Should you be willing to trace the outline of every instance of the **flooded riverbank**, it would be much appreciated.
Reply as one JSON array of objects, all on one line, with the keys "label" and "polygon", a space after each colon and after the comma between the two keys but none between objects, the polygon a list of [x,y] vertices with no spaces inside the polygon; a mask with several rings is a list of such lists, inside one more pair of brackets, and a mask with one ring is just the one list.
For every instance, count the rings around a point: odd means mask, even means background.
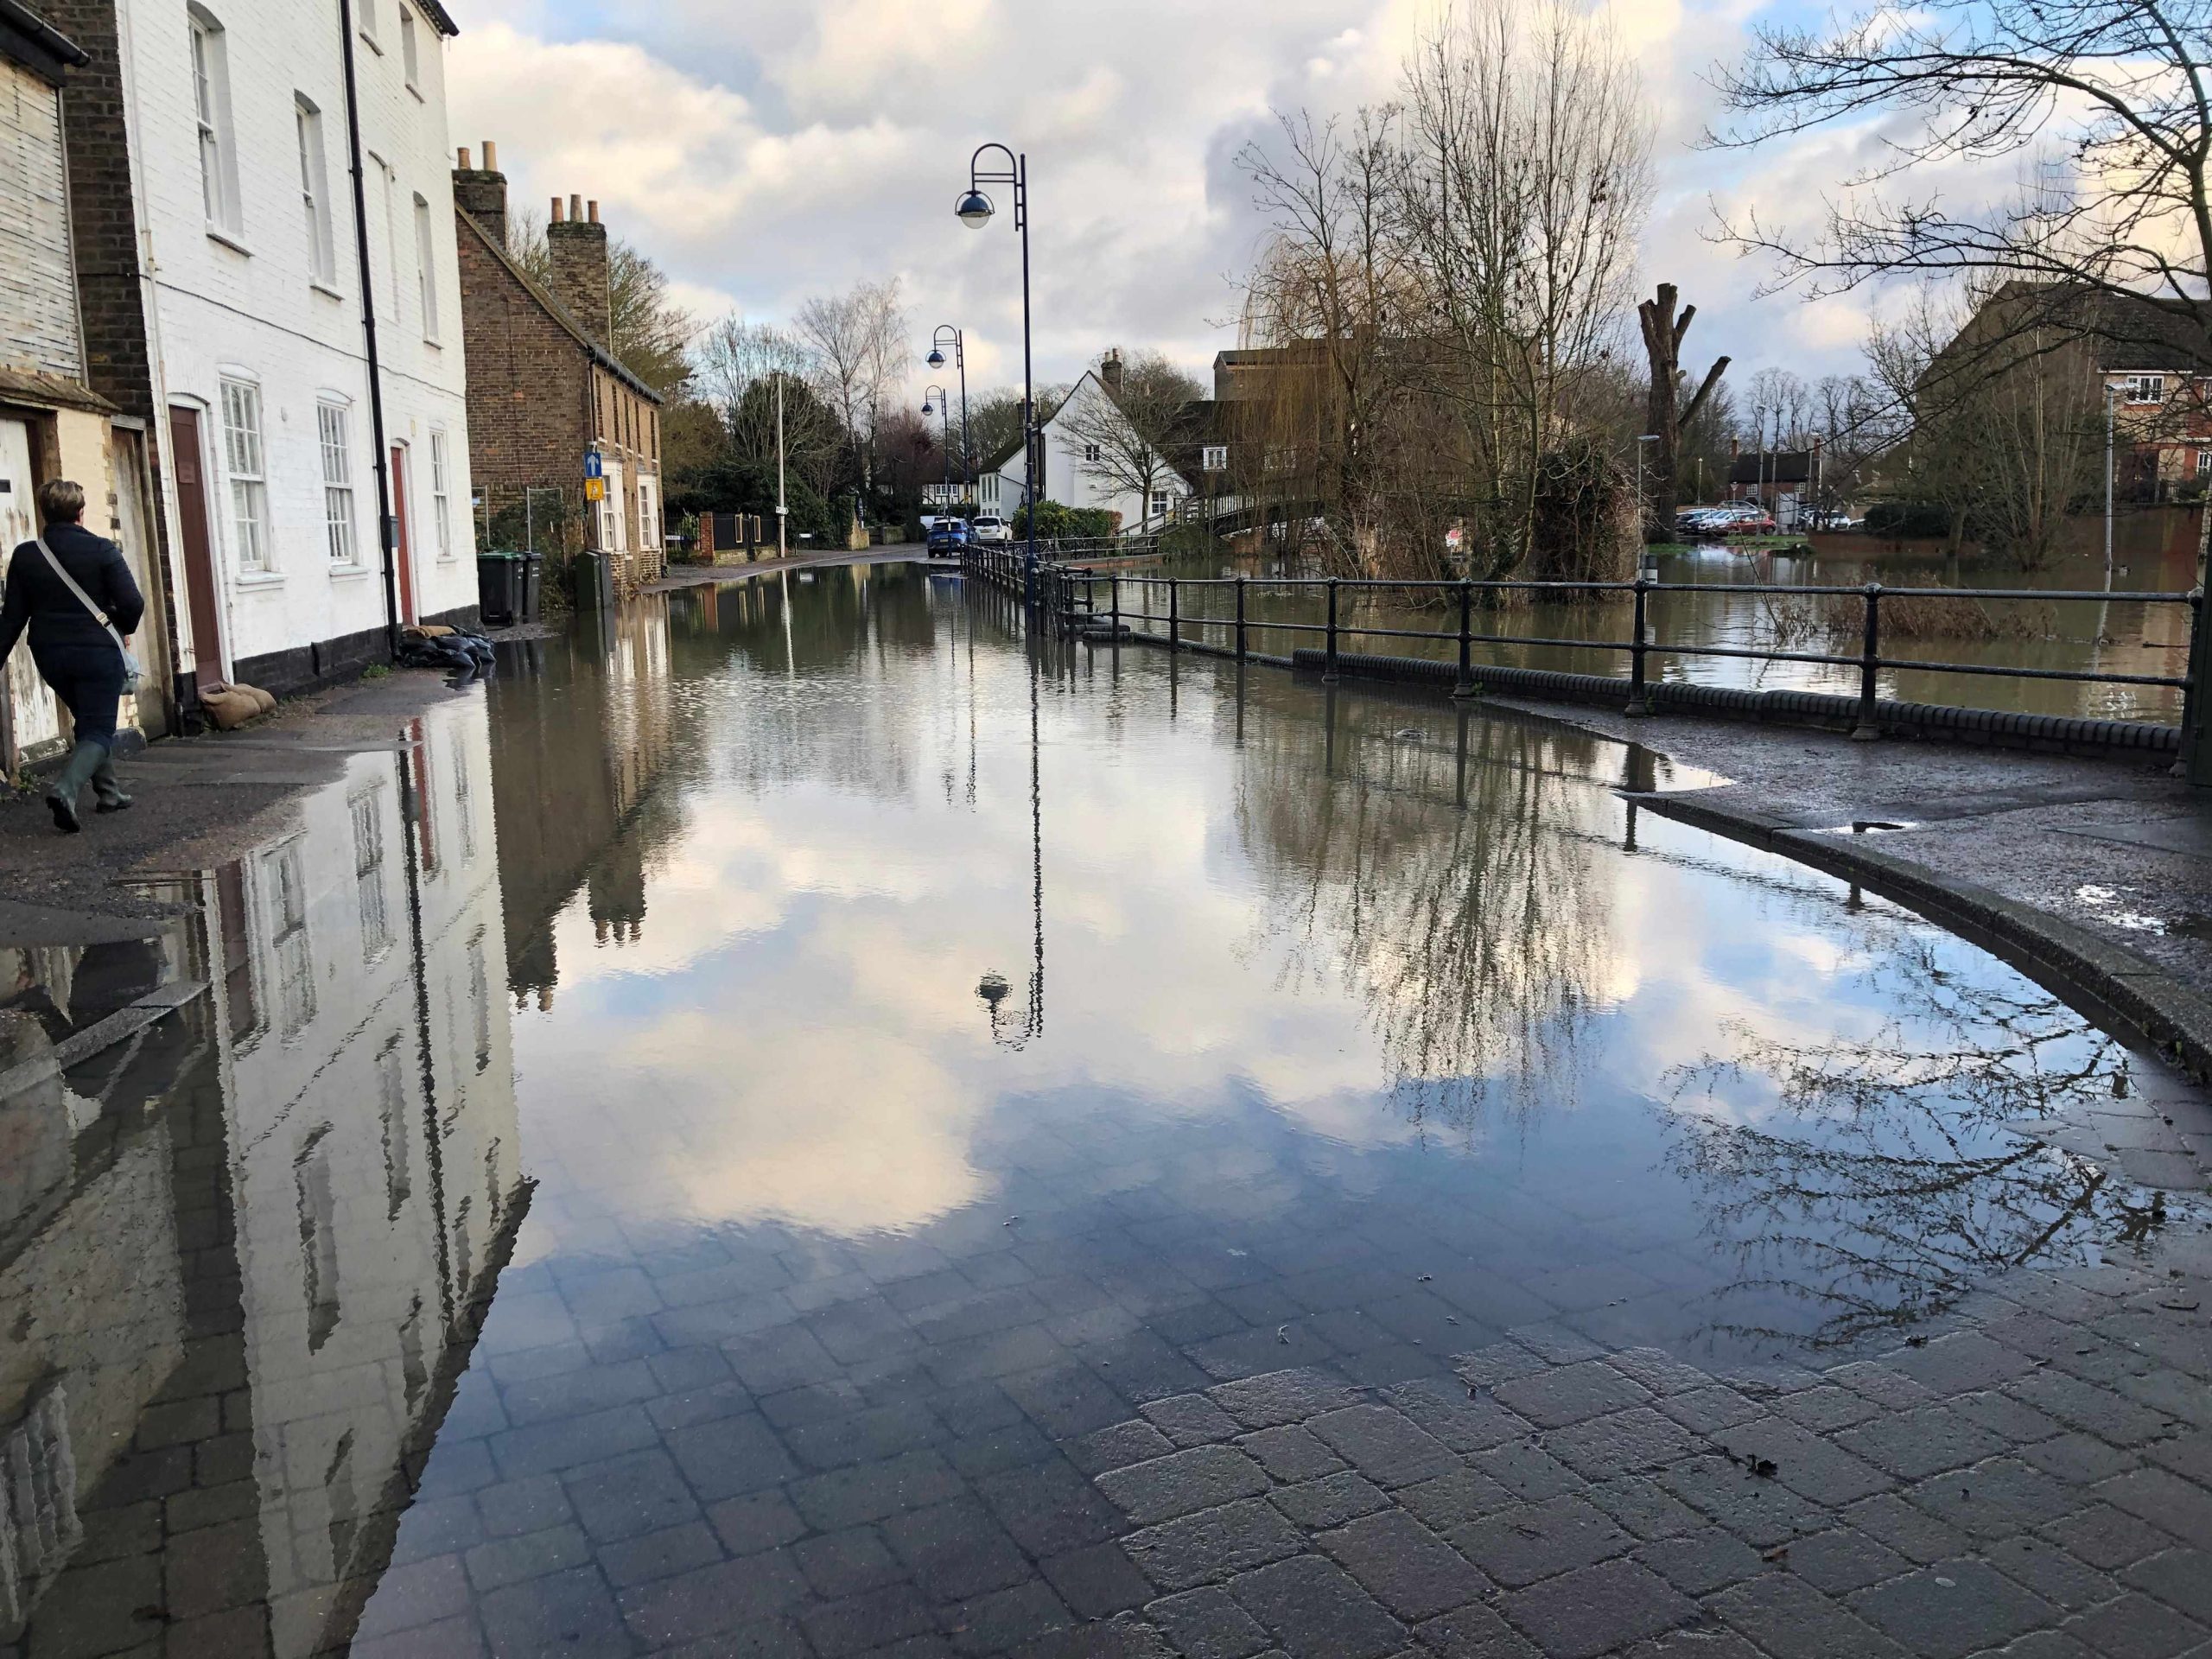
[{"label": "flooded riverbank", "polygon": [[[1796,550],[1748,550],[1716,543],[1656,552],[1652,570],[1657,582],[1724,590],[1653,594],[1648,608],[1653,649],[1647,671],[1654,679],[1742,689],[1858,694],[1856,665],[1671,654],[1668,645],[1857,656],[1863,640],[1858,607],[1847,598],[1827,616],[1819,601],[1725,590],[1760,587],[1815,588],[1864,585],[2103,594],[2107,585],[2101,553],[2075,552],[2036,571],[1949,557],[1927,544],[1893,545],[1862,536],[1823,533]],[[1898,661],[2179,679],[2188,673],[2190,607],[2137,595],[2187,593],[2196,585],[2195,548],[2139,521],[2122,544],[2107,600],[1981,601],[1989,623],[1967,638],[1940,630],[1906,633],[1893,616],[1882,655]],[[2004,677],[1906,666],[1881,672],[1879,695],[1897,701],[2118,720],[2177,722],[2183,694],[2177,687]],[[1474,631],[1506,638],[1477,645],[1474,663],[1627,677],[1630,613],[1625,601],[1573,603],[1534,601],[1478,613]],[[1319,646],[1327,607],[1321,590],[1269,588],[1270,579],[1294,574],[1279,561],[1187,556],[1120,578],[1120,605],[1137,626],[1164,634],[1169,599],[1162,578],[1246,578],[1249,649],[1278,654]],[[1457,607],[1347,593],[1339,599],[1343,627],[1406,631],[1396,637],[1344,636],[1344,650],[1456,658]],[[1193,586],[1178,596],[1185,639],[1233,645],[1234,591]],[[1103,581],[1096,599],[1102,609],[1113,602]]]},{"label": "flooded riverbank", "polygon": [[[1166,1400],[1295,1365],[1345,1388],[1463,1387],[1455,1357],[1509,1342],[1575,1356],[1650,1346],[1751,1389],[1920,1331],[1999,1273],[2125,1264],[2197,1211],[2082,1125],[2197,1106],[2182,1084],[1979,950],[1848,886],[1636,810],[1616,793],[1702,781],[1650,752],[1511,715],[1406,705],[1144,652],[1033,648],[1001,607],[942,570],[893,565],[795,572],[642,602],[608,626],[510,648],[494,683],[410,724],[305,801],[297,832],[174,887],[187,912],[138,944],[15,950],[0,1236],[0,1414],[15,1478],[0,1548],[0,1652],[462,1653],[854,1652],[911,1637],[990,1652],[1160,1596],[1120,1543],[1151,1511],[1101,1494],[1095,1438]],[[81,1063],[54,1053],[73,1032],[156,993],[182,1009]]]}]

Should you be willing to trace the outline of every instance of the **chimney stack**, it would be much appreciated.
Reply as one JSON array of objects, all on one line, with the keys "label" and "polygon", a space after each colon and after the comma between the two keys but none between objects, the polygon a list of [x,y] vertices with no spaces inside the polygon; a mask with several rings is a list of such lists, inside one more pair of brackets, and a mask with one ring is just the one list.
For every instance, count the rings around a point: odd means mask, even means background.
[{"label": "chimney stack", "polygon": [[564,221],[564,203],[561,197],[556,195],[551,198],[549,223],[557,224]]},{"label": "chimney stack", "polygon": [[452,179],[455,206],[470,215],[481,226],[494,244],[503,249],[506,246],[508,212],[506,179],[498,171],[496,146],[487,139],[481,146],[482,168],[472,168],[472,156],[468,148],[461,148]]},{"label": "chimney stack", "polygon": [[1110,348],[1101,361],[1099,374],[1102,384],[1109,394],[1118,400],[1122,394],[1123,386],[1123,362],[1118,347]]},{"label": "chimney stack", "polygon": [[556,200],[555,219],[546,228],[550,268],[550,289],[554,297],[575,318],[589,338],[603,349],[612,350],[611,296],[607,227],[600,221],[596,200],[590,204],[588,216],[581,194],[569,197],[567,218],[562,219]]}]

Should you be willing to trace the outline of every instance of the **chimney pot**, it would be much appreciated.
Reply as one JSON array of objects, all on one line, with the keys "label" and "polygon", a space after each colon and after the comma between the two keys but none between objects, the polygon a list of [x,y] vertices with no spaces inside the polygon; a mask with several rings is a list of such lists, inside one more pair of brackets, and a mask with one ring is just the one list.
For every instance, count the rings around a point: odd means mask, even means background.
[{"label": "chimney pot", "polygon": [[555,195],[551,200],[550,222],[556,224],[564,222],[564,204],[561,197]]},{"label": "chimney pot", "polygon": [[463,171],[472,171],[472,152],[468,147],[463,146],[458,149],[458,169]]},{"label": "chimney pot", "polygon": [[588,223],[600,224],[600,203],[595,200],[590,200],[587,204]]},{"label": "chimney pot", "polygon": [[569,216],[571,220],[580,221],[583,219],[582,199],[579,194],[572,193],[569,199]]},{"label": "chimney pot", "polygon": [[499,171],[496,142],[490,140],[484,140],[481,146],[484,170]]}]

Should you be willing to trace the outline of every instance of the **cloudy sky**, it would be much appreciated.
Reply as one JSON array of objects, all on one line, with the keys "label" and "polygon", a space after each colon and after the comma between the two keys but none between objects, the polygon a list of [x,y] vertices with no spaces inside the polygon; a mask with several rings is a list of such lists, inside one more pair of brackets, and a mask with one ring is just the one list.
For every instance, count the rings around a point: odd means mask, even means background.
[{"label": "cloudy sky", "polygon": [[[1160,347],[1199,372],[1234,339],[1235,275],[1248,266],[1262,230],[1235,156],[1273,130],[1274,110],[1345,111],[1391,94],[1402,56],[1438,0],[459,0],[448,71],[453,143],[496,140],[518,200],[542,207],[554,193],[596,196],[615,230],[661,262],[699,314],[780,321],[807,295],[896,275],[907,296],[921,350],[938,321],[968,329],[971,387],[1020,379],[1019,250],[1008,214],[979,234],[950,215],[975,145],[995,138],[1027,149],[1033,182],[1037,374],[1065,379],[1108,346]],[[1709,241],[1715,206],[1802,213],[1866,135],[1824,135],[1753,159],[1694,147],[1711,99],[1704,76],[1774,4],[1758,0],[1613,0],[1618,35],[1639,60],[1657,124],[1657,197],[1645,239],[1644,283],[1674,279],[1701,311],[1685,356],[1734,355],[1736,385],[1767,364],[1814,374],[1856,366],[1865,302],[1754,296],[1766,269]]]}]

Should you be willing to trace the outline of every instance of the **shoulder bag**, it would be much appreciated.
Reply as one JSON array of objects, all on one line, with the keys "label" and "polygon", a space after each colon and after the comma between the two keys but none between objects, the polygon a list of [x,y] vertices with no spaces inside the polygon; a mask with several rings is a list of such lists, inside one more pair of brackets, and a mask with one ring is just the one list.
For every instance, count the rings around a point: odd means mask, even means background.
[{"label": "shoulder bag", "polygon": [[110,620],[70,575],[41,536],[35,543],[55,575],[108,633],[120,654],[123,666],[123,691],[126,696],[138,691],[143,680],[143,666],[124,643]]}]

